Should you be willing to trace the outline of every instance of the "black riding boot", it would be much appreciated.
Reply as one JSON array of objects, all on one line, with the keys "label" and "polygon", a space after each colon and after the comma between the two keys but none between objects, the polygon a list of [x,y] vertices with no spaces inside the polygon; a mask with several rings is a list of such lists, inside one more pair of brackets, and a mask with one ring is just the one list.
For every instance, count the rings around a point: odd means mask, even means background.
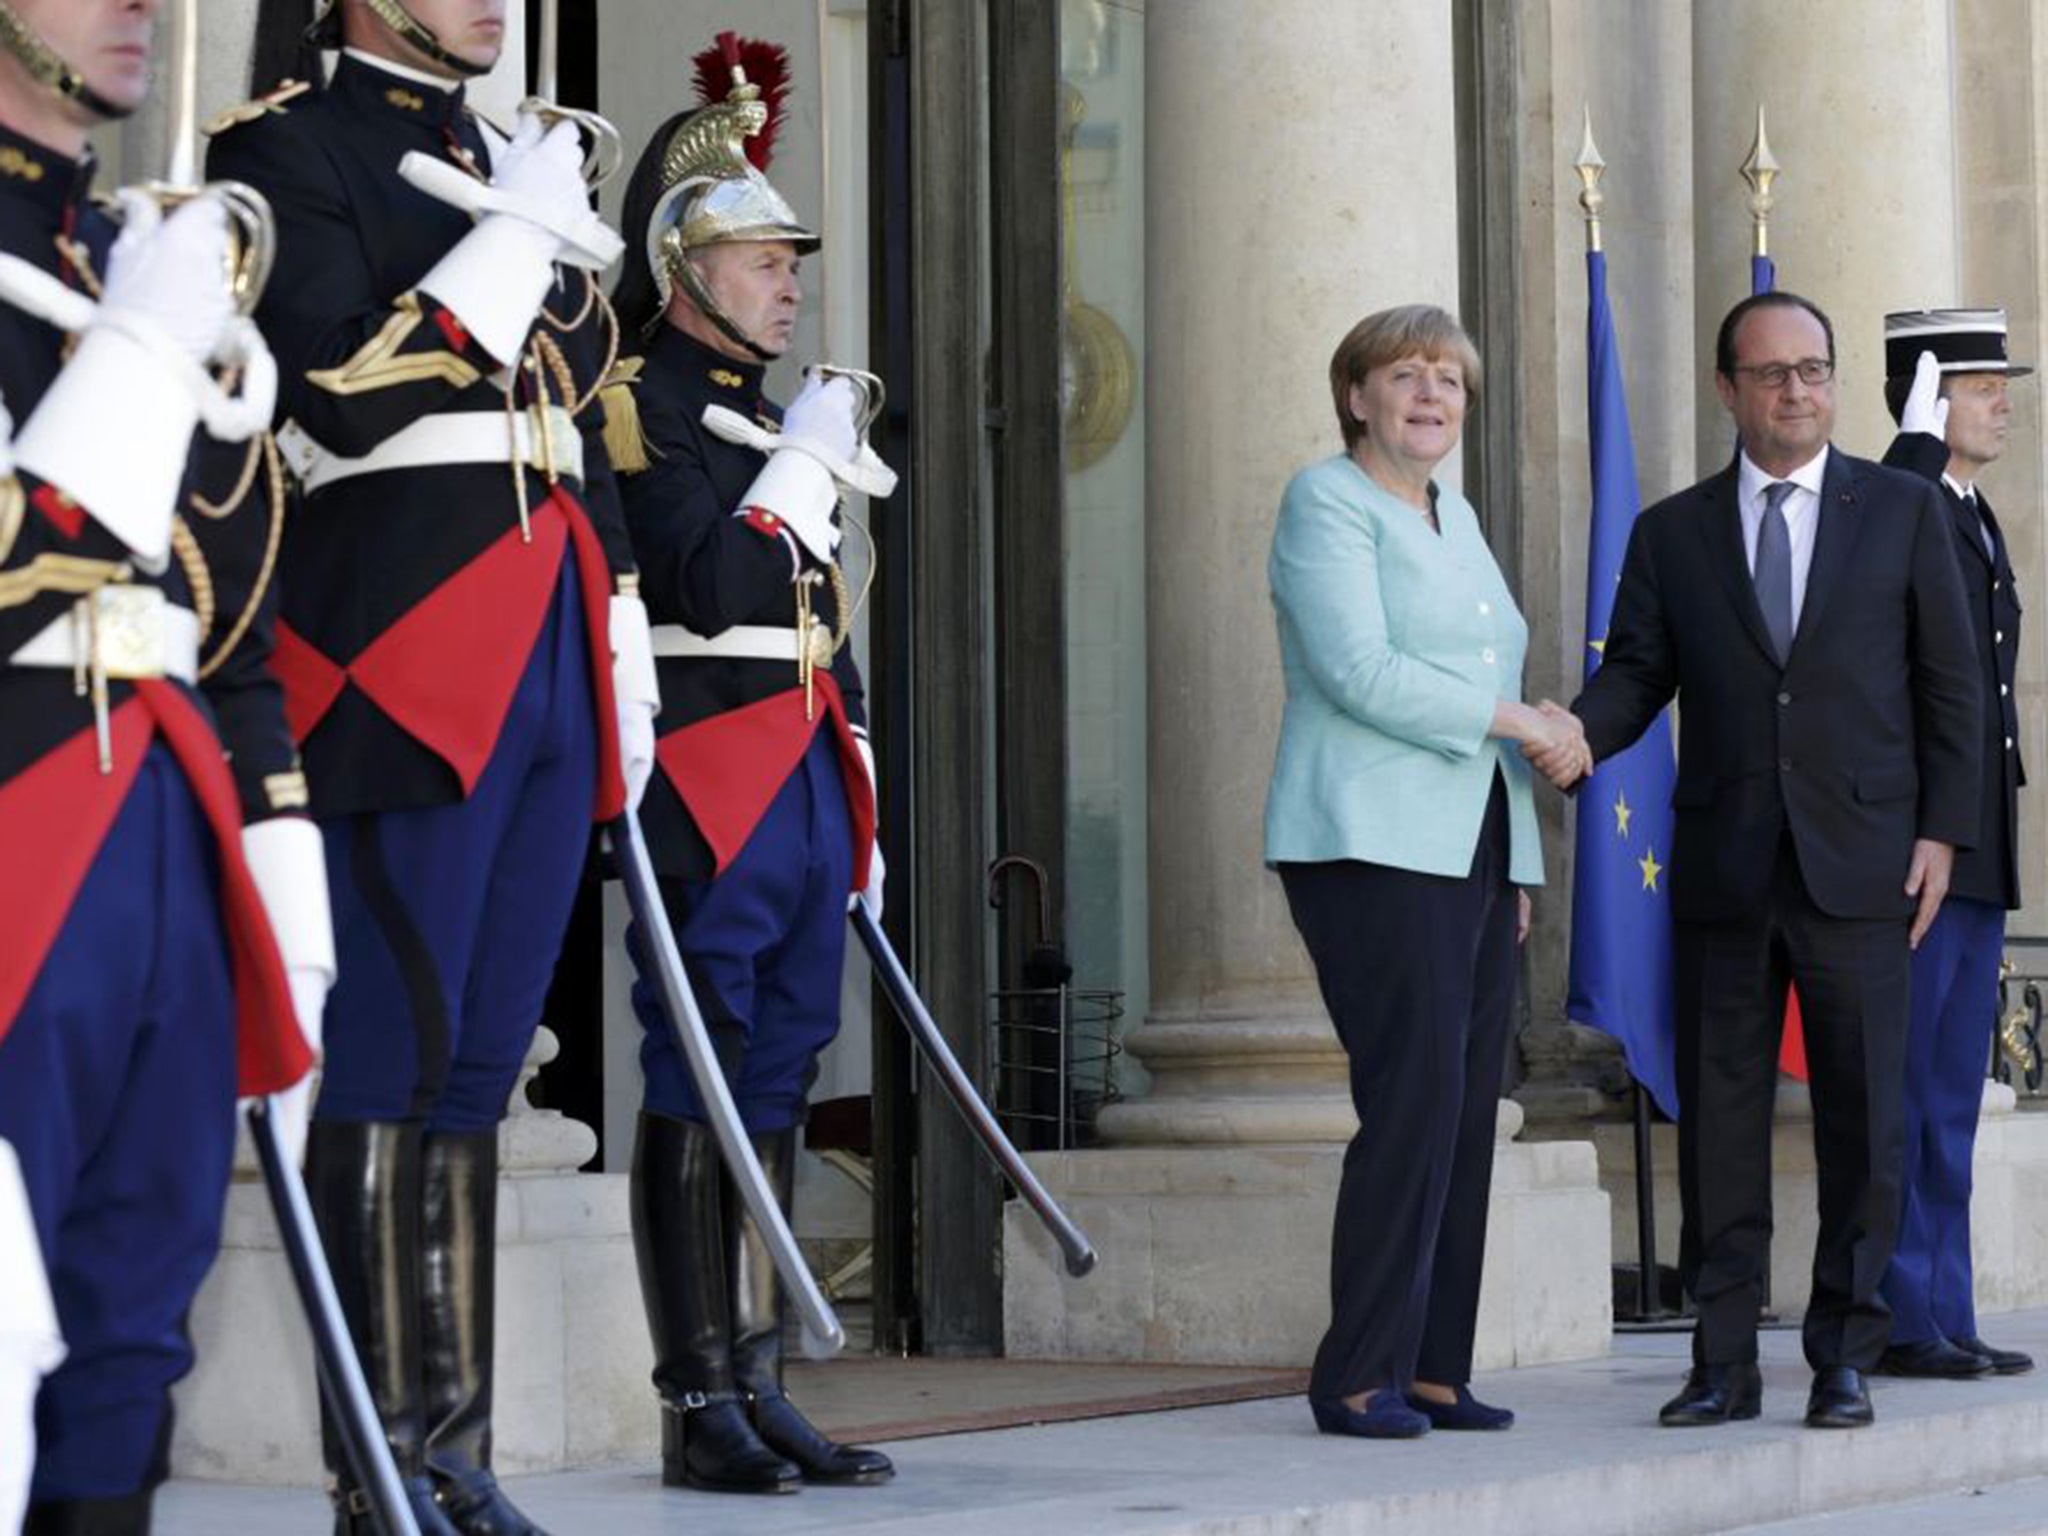
[{"label": "black riding boot", "polygon": [[547,1536],[506,1498],[490,1470],[494,1332],[493,1328],[498,1136],[494,1129],[460,1135],[434,1134],[423,1139],[423,1219],[425,1260],[423,1274],[423,1365],[426,1417],[425,1462],[437,1499],[450,1524],[464,1536]]},{"label": "black riding boot", "polygon": [[721,1207],[721,1162],[714,1135],[705,1125],[642,1112],[630,1176],[632,1229],[640,1279],[656,1360],[654,1380],[662,1399],[663,1484],[719,1491],[786,1494],[801,1489],[800,1470],[764,1445],[750,1422],[734,1388]]},{"label": "black riding boot", "polygon": [[29,1505],[20,1536],[149,1536],[153,1487],[129,1495],[101,1498],[45,1501]]},{"label": "black riding boot", "polygon": [[[421,1203],[421,1130],[417,1124],[384,1122],[336,1123],[315,1120],[309,1134],[305,1174],[311,1206],[368,1388],[421,1536],[458,1536],[437,1508],[423,1461],[425,1429],[420,1351]],[[335,1536],[374,1536],[378,1528],[344,1451],[324,1398],[321,1406],[323,1454],[334,1483]]]},{"label": "black riding boot", "polygon": [[[764,1235],[728,1180],[724,1211],[732,1303],[732,1361],[736,1386],[747,1401],[756,1430],[769,1448],[797,1465],[806,1483],[875,1485],[894,1476],[891,1460],[879,1451],[835,1443],[813,1426],[789,1400],[782,1385],[784,1319],[781,1288]],[[785,1216],[792,1210],[797,1132],[793,1129],[751,1136],[756,1153]]]}]

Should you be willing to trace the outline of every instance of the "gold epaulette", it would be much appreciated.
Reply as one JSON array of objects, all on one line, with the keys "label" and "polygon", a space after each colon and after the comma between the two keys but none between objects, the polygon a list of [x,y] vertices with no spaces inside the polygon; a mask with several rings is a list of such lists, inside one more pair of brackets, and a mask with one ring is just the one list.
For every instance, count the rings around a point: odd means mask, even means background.
[{"label": "gold epaulette", "polygon": [[225,110],[206,121],[201,130],[209,138],[272,114],[282,114],[287,103],[311,90],[310,83],[288,79],[283,81],[270,93]]},{"label": "gold epaulette", "polygon": [[600,386],[599,398],[605,414],[603,441],[613,469],[620,474],[641,473],[650,466],[650,450],[643,433],[635,391],[644,363],[640,356],[620,359]]}]

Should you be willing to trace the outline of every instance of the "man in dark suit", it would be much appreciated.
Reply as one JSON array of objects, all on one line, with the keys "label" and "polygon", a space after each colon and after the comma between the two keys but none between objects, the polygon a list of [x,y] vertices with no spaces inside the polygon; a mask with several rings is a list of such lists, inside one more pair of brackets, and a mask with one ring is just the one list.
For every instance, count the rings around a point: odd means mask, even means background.
[{"label": "man in dark suit", "polygon": [[2008,380],[2033,371],[2008,361],[2006,315],[1998,309],[1908,311],[1886,316],[1887,402],[1902,428],[1884,461],[1941,488],[1980,659],[1981,822],[1974,848],[1956,857],[1948,899],[1913,957],[1904,1111],[1905,1161],[1900,1233],[1882,1289],[1894,1324],[1879,1370],[1909,1377],[1963,1377],[2024,1372],[2033,1366],[2027,1354],[1984,1344],[1975,1327],[1969,1212],[1973,1151],[1997,1001],[2007,911],[2020,906],[2017,791],[2023,781],[2014,682],[2021,614],[2004,536],[1975,479],[2004,452],[2011,415]]},{"label": "man in dark suit", "polygon": [[1979,770],[1977,664],[1945,509],[1930,486],[1832,449],[1834,344],[1828,319],[1810,302],[1782,291],[1745,299],[1723,321],[1716,347],[1716,386],[1743,444],[1729,468],[1641,513],[1631,538],[1599,671],[1573,705],[1596,759],[1625,749],[1676,695],[1682,720],[1670,886],[1675,933],[1682,1276],[1698,1307],[1693,1371],[1660,1417],[1669,1426],[1755,1417],[1760,1407],[1756,1330],[1771,1231],[1770,1138],[1779,1038],[1788,984],[1798,986],[1811,1069],[1821,1219],[1803,1345],[1815,1374],[1806,1423],[1847,1428],[1872,1422],[1863,1374],[1877,1363],[1890,1323],[1879,1289],[1898,1225],[1909,952],[1934,918],[1947,887],[1954,847],[1976,837]]}]

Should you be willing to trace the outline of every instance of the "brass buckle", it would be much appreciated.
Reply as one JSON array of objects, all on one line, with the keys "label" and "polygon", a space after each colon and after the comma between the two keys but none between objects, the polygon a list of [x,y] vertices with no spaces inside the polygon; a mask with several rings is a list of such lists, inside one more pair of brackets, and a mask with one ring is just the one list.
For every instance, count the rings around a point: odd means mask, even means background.
[{"label": "brass buckle", "polygon": [[92,647],[92,664],[108,679],[162,678],[168,670],[168,599],[162,590],[148,585],[112,584],[97,589],[88,600],[93,606],[88,618]]}]

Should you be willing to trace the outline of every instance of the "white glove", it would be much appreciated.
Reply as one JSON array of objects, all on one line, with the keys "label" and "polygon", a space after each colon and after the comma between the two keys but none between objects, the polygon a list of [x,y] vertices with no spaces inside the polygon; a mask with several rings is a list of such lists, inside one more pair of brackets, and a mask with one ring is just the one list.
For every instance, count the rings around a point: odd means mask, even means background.
[{"label": "white glove", "polygon": [[804,386],[784,413],[781,431],[784,441],[807,440],[815,443],[837,461],[851,461],[857,454],[860,442],[855,418],[859,400],[851,380],[839,375],[824,377],[809,373]]},{"label": "white glove", "polygon": [[[244,854],[283,959],[297,1021],[307,1048],[317,1063],[322,1047],[324,1003],[337,975],[323,844],[319,830],[310,820],[281,816],[248,826],[243,833]],[[311,1112],[313,1071],[273,1097],[273,1114],[287,1152],[295,1162],[302,1159]]]},{"label": "white glove", "polygon": [[[869,876],[866,886],[860,893],[849,897],[848,906],[850,911],[855,901],[864,903],[875,922],[879,924],[882,920],[884,905],[885,860],[877,837],[871,849]],[[856,735],[854,739],[869,782],[872,803],[879,816],[879,800],[875,764],[871,744],[865,735]]]},{"label": "white glove", "polygon": [[1923,350],[1918,357],[1913,383],[1901,410],[1900,428],[1903,433],[1922,433],[1945,439],[1945,429],[1951,403],[1939,395],[1942,376],[1938,361],[1931,350]]},{"label": "white glove", "polygon": [[8,1142],[0,1139],[0,1533],[20,1530],[35,1460],[34,1405],[42,1377],[63,1361],[65,1351],[16,1155]]},{"label": "white glove", "polygon": [[225,274],[232,252],[226,207],[214,196],[193,197],[165,218],[154,200],[145,196],[123,196],[123,227],[111,250],[100,305],[99,322],[153,326],[192,361],[203,364],[214,357],[236,312]]},{"label": "white glove", "polygon": [[14,475],[14,467],[12,443],[14,434],[13,419],[6,407],[4,399],[0,399],[0,480],[11,479]]},{"label": "white glove", "polygon": [[[541,224],[508,211],[489,213],[421,279],[418,288],[457,316],[479,345],[499,364],[515,362],[555,276],[554,263],[565,245],[561,237]],[[566,120],[547,131],[533,114],[522,113],[514,136],[495,164],[490,186],[545,216],[571,226],[595,219],[581,172],[581,139],[574,123]]]},{"label": "white glove", "polygon": [[638,808],[655,766],[655,721],[660,705],[649,620],[641,598],[623,594],[612,596],[609,609],[609,632],[613,661],[613,679],[621,761],[629,814]]}]

